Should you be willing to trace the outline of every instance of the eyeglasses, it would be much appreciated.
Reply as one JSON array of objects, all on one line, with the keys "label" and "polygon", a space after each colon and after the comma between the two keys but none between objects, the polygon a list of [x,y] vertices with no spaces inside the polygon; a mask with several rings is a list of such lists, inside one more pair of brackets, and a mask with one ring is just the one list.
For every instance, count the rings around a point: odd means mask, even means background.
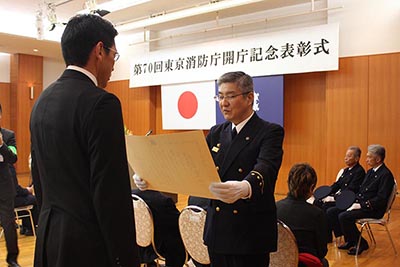
[{"label": "eyeglasses", "polygon": [[221,95],[215,95],[214,98],[217,102],[220,102],[224,100],[224,99],[228,101],[228,102],[232,100],[238,96],[245,95],[250,93],[253,91],[249,91],[247,92],[246,92],[234,95],[229,95],[225,96]]},{"label": "eyeglasses", "polygon": [[115,53],[114,56],[114,61],[117,61],[120,57],[120,55],[116,49],[115,51],[115,49],[104,46],[105,49],[112,51]]}]

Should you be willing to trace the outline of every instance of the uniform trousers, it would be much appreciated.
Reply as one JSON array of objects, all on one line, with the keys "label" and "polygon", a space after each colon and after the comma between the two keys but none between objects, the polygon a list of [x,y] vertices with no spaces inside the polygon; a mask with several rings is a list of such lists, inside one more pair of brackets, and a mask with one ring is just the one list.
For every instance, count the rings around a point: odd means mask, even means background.
[{"label": "uniform trousers", "polygon": [[14,202],[13,196],[9,199],[0,199],[0,218],[1,224],[4,230],[4,233],[7,250],[7,256],[6,261],[16,261],[19,251],[17,241],[17,236],[15,223]]}]

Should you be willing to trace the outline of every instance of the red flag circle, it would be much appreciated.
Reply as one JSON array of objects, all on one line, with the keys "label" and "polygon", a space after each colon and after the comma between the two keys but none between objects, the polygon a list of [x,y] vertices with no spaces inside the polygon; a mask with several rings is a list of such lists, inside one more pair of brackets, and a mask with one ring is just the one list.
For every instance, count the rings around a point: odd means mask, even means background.
[{"label": "red flag circle", "polygon": [[185,91],[179,96],[178,103],[178,108],[180,115],[186,119],[189,119],[193,117],[196,113],[198,109],[198,102],[197,98],[195,94],[189,91]]}]

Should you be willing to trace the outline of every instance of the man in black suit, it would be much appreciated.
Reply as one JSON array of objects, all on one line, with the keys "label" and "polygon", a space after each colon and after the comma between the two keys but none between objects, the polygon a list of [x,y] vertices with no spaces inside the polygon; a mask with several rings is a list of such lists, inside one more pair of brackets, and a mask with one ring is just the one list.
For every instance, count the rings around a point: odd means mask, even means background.
[{"label": "man in black suit", "polygon": [[[221,76],[218,81],[219,91],[215,98],[219,103],[220,109],[227,122],[212,127],[206,138],[207,142],[220,177],[222,182],[210,184],[210,190],[218,200],[211,200],[208,206],[204,236],[204,241],[208,248],[212,267],[264,267],[269,265],[269,253],[277,250],[277,218],[274,194],[275,185],[283,154],[282,145],[285,132],[281,126],[261,120],[253,110],[254,93],[252,78],[243,72],[230,72]],[[137,175],[134,180],[138,188],[144,191],[147,187],[147,182]]]},{"label": "man in black suit", "polygon": [[331,207],[335,206],[335,196],[341,192],[345,190],[350,190],[354,192],[358,192],[361,184],[365,176],[365,172],[364,168],[360,165],[359,161],[361,156],[361,149],[356,146],[351,146],[347,149],[344,160],[347,167],[341,170],[337,180],[330,186],[331,190],[328,196],[322,199],[316,199],[314,204],[326,210]]},{"label": "man in black suit", "polygon": [[68,23],[61,38],[61,44],[63,55],[67,68],[60,78],[43,91],[33,107],[30,124],[32,151],[32,163],[37,169],[42,191],[42,203],[37,234],[34,267],[65,267],[69,266],[82,267],[92,266],[101,267],[128,267],[139,266],[138,249],[136,245],[133,210],[125,144],[124,127],[120,103],[117,97],[104,90],[111,75],[115,61],[119,58],[114,39],[118,33],[110,22],[96,15],[75,15]]},{"label": "man in black suit", "polygon": [[[336,216],[330,216],[328,220],[338,220],[339,223],[346,242],[338,247],[341,249],[347,249],[349,255],[356,255],[356,247],[360,234],[356,224],[356,220],[362,218],[381,218],[385,213],[389,197],[392,191],[395,182],[392,174],[388,167],[384,164],[385,154],[385,147],[376,144],[368,146],[368,149],[366,162],[371,167],[367,172],[359,191],[356,195],[356,199],[352,206],[345,211],[341,212]],[[367,241],[362,236],[358,255],[369,248]]]},{"label": "man in black suit", "polygon": [[13,131],[1,127],[2,113],[2,108],[0,103],[0,221],[4,231],[7,250],[7,256],[6,260],[9,267],[18,267],[17,259],[19,252],[17,240],[17,235],[15,226],[14,199],[16,192],[14,182],[10,172],[10,166],[17,161],[17,155],[15,135]]},{"label": "man in black suit", "polygon": [[[336,202],[335,198],[342,192],[345,190],[350,190],[356,193],[359,191],[362,182],[365,176],[365,172],[364,168],[360,165],[359,161],[361,156],[361,149],[356,146],[351,146],[347,149],[344,160],[347,167],[341,170],[338,175],[338,179],[331,186],[331,190],[328,196],[327,196],[322,199],[315,199],[314,204],[319,207],[323,209],[327,214],[328,218],[333,216],[334,218],[340,211],[336,206]],[[328,220],[328,239],[330,243],[332,240],[332,230],[334,233],[335,237],[343,236],[338,220]]]},{"label": "man in black suit", "polygon": [[[159,191],[149,190],[142,191],[138,189],[135,189],[131,192],[143,199],[149,207],[152,213],[154,224],[154,240],[157,251],[165,258],[166,267],[181,267],[185,264],[186,254],[183,242],[180,235],[178,221],[180,213],[171,197],[168,197],[160,192]],[[147,263],[148,266],[153,266],[155,260],[157,256],[151,245],[144,248],[139,248],[140,255],[142,263]]]},{"label": "man in black suit", "polygon": [[221,183],[214,183],[210,185],[210,190],[218,200],[212,200],[207,210],[204,238],[205,243],[208,247],[212,267],[264,267],[269,265],[269,253],[275,251],[277,247],[277,219],[274,192],[275,185],[283,154],[282,145],[285,132],[281,126],[261,120],[253,110],[254,93],[252,78],[243,72],[229,72],[221,76],[218,80],[218,94],[215,98],[226,121],[226,122],[212,127],[206,139],[221,180]]}]

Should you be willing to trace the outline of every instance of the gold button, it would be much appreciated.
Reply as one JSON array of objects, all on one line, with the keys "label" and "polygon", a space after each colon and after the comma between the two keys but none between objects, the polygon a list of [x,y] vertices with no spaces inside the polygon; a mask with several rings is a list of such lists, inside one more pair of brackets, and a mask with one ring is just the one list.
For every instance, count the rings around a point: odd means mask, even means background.
[{"label": "gold button", "polygon": [[220,211],[220,207],[216,207],[216,211],[219,212]]},{"label": "gold button", "polygon": [[248,141],[249,139],[250,141],[250,137],[249,137],[244,138]]},{"label": "gold button", "polygon": [[216,166],[216,170],[218,171],[219,170],[219,166]]},{"label": "gold button", "polygon": [[242,167],[241,169],[240,167],[238,170],[239,173],[242,173],[243,171]]},{"label": "gold button", "polygon": [[259,185],[262,186],[262,182],[260,182]]},{"label": "gold button", "polygon": [[220,147],[221,144],[219,143],[218,142],[217,147]]},{"label": "gold button", "polygon": [[233,210],[234,215],[235,214],[238,214],[238,211],[237,210]]}]

